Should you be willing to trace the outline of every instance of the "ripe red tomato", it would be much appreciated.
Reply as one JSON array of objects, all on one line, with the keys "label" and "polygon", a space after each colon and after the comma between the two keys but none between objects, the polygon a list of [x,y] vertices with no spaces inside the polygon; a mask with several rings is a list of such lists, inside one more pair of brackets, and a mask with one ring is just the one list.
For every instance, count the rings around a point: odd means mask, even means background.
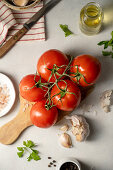
[{"label": "ripe red tomato", "polygon": [[[35,83],[39,81],[40,80],[40,76],[38,75],[36,75],[35,81],[34,79],[35,75],[33,74],[29,74],[31,75],[28,75],[24,77],[23,78],[20,82],[19,87],[20,95],[25,99],[31,102],[36,102],[42,99],[43,99],[47,89],[45,87],[44,90],[41,88],[37,86],[39,85],[35,86]],[[45,80],[41,79],[41,82],[44,83],[45,83]]]},{"label": "ripe red tomato", "polygon": [[[73,73],[71,72],[76,73],[77,71],[77,65],[78,67],[78,72],[79,70],[78,77],[73,78],[71,79],[80,85],[84,87],[87,86],[89,86],[95,83],[98,78],[100,74],[101,69],[101,65],[98,59],[92,56],[88,55],[80,55],[73,59],[71,66],[70,72]],[[74,76],[74,74],[69,74],[72,76]],[[77,80],[78,78],[78,82]]]},{"label": "ripe red tomato", "polygon": [[[58,82],[59,89],[56,84],[55,86],[54,86],[51,91],[51,97],[53,101],[53,102],[56,106],[58,108],[61,110],[67,111],[71,111],[79,105],[81,98],[81,94],[80,90],[76,84],[70,80],[62,80]],[[59,90],[61,89],[64,91]],[[60,99],[61,97],[61,101]],[[72,94],[73,93],[75,94]],[[59,95],[56,95],[57,94]]]},{"label": "ripe red tomato", "polygon": [[46,100],[41,100],[43,101],[40,101],[33,105],[33,106],[30,113],[30,117],[33,124],[38,127],[44,128],[48,128],[56,123],[58,115],[58,111],[56,107],[54,106],[48,110],[45,108]]},{"label": "ripe red tomato", "polygon": [[[37,69],[38,73],[42,76],[41,77],[47,81],[48,81],[51,74],[51,71],[47,69],[52,69],[54,64],[56,64],[58,66],[64,65],[68,65],[69,62],[67,56],[60,51],[59,50],[51,49],[53,50],[49,50],[44,53],[39,59],[38,63],[37,64]],[[56,67],[55,67],[53,72],[54,72],[57,78],[60,76],[57,73],[57,72],[62,75],[62,74],[64,71],[66,67],[67,66],[63,67],[59,69]],[[49,82],[55,82],[56,79],[55,78],[53,74],[52,77],[51,77]]]}]

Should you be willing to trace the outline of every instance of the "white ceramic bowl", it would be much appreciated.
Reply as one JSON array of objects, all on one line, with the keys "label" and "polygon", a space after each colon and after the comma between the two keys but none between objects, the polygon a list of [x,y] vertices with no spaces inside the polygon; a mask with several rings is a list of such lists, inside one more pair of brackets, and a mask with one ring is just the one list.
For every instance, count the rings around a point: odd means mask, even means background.
[{"label": "white ceramic bowl", "polygon": [[67,162],[71,162],[77,165],[78,169],[79,170],[81,170],[81,166],[79,162],[74,158],[72,158],[68,157],[70,158],[65,158],[59,161],[57,165],[56,170],[60,170],[61,166],[65,163]]},{"label": "white ceramic bowl", "polygon": [[0,112],[0,117],[1,117],[8,113],[12,107],[15,101],[16,94],[15,91],[12,81],[5,75],[1,73],[0,74],[0,84],[2,85],[6,85],[9,90],[9,95],[10,95],[8,103],[6,107],[1,111]]}]

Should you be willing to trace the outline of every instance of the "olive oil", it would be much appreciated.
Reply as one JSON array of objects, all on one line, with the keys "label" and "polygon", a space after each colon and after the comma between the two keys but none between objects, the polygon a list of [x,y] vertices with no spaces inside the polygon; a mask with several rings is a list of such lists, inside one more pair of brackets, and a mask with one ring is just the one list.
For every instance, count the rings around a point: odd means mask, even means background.
[{"label": "olive oil", "polygon": [[102,25],[103,17],[103,12],[100,6],[98,6],[100,5],[94,2],[90,2],[92,3],[88,3],[86,6],[85,5],[82,9],[80,13],[80,22],[79,27],[80,25],[80,30],[84,33],[88,35],[92,35],[97,34],[100,30]]}]

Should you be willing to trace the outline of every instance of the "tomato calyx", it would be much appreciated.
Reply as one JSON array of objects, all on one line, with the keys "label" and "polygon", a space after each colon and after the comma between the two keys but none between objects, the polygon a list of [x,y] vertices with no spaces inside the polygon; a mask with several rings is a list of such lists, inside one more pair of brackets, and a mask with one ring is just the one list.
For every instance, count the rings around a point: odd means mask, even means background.
[{"label": "tomato calyx", "polygon": [[47,111],[51,109],[53,106],[54,105],[47,104],[46,102],[45,107]]},{"label": "tomato calyx", "polygon": [[[48,110],[52,108],[53,106],[57,106],[53,104],[53,97],[57,96],[58,95],[60,95],[60,99],[59,99],[62,103],[62,99],[68,92],[68,94],[72,94],[76,96],[74,97],[77,97],[75,93],[67,91],[67,82],[64,80],[62,80],[62,77],[66,76],[68,77],[72,77],[68,74],[66,73],[70,70],[70,66],[72,62],[74,57],[71,56],[70,61],[68,65],[56,66],[58,65],[54,64],[52,69],[46,68],[51,71],[51,74],[48,81],[48,85],[47,87],[48,89],[45,95],[46,98],[47,96],[46,105],[45,103],[45,108]],[[51,89],[56,85],[60,91],[58,94],[55,94],[55,95],[51,97]],[[58,84],[58,82],[59,82],[62,81],[66,84],[66,87],[63,89],[60,88]],[[58,72],[60,68],[65,68],[64,73],[63,71],[62,75]],[[49,82],[51,78],[54,74],[55,81],[54,83],[50,82]],[[56,76],[57,74],[59,77],[58,79]],[[53,84],[50,84],[51,83]]]},{"label": "tomato calyx", "polygon": [[46,68],[51,71],[50,78],[49,76],[48,83],[53,75],[54,75],[55,78],[55,75],[62,76],[58,71],[60,70],[58,69],[65,68],[68,66],[66,65],[58,66],[55,64],[54,64],[52,69]]},{"label": "tomato calyx", "polygon": [[53,96],[52,95],[52,99],[56,96],[60,95],[60,99],[57,101],[61,101],[62,104],[62,98],[67,94],[71,94],[75,95],[76,99],[77,98],[76,94],[72,92],[67,91],[68,86],[67,88],[67,82],[64,80],[59,80],[62,81],[66,84],[66,87],[62,89],[60,88],[58,84],[56,84],[58,88],[58,89],[61,91]]},{"label": "tomato calyx", "polygon": [[49,96],[47,100],[46,99],[45,107],[47,111],[51,109],[51,108],[55,106],[53,103],[53,102]]},{"label": "tomato calyx", "polygon": [[[56,96],[60,96],[59,100],[57,101],[60,101],[62,104],[62,98],[67,94],[71,94],[75,95],[76,99],[77,98],[76,94],[72,92],[70,92],[66,89],[68,88],[67,86],[67,82],[61,78],[63,77],[67,77],[71,78],[73,76],[69,75],[70,66],[72,62],[74,57],[71,56],[70,60],[68,65],[56,66],[58,65],[54,64],[52,69],[46,68],[51,71],[51,73],[47,83],[42,83],[41,79],[41,75],[39,80],[37,83],[36,79],[37,71],[35,77],[34,76],[35,85],[31,88],[35,87],[40,88],[46,91],[45,97],[47,98],[46,101],[45,106],[46,110],[50,110],[52,107],[57,106],[53,104],[53,98]],[[60,92],[51,97],[51,91],[53,87],[54,86],[56,85],[58,87],[59,91]],[[79,74],[78,65],[77,68],[77,72],[75,73],[71,73],[75,75],[73,77],[77,77],[79,82],[80,78],[83,76],[80,72]],[[65,86],[62,88],[60,88],[58,84],[61,81],[65,83]],[[59,69],[62,69],[60,68],[65,68],[63,73],[61,74],[59,73]],[[53,75],[55,79],[55,82],[50,82],[50,80]],[[57,77],[58,74],[58,79]],[[44,89],[47,88],[46,90]]]},{"label": "tomato calyx", "polygon": [[79,66],[77,65],[71,67],[76,67],[77,69],[76,73],[71,72],[69,73],[75,76],[72,76],[70,75],[71,78],[76,78],[78,84],[80,84],[80,79],[83,78],[85,83],[90,84],[92,83],[88,83],[85,78],[84,75],[79,72]]},{"label": "tomato calyx", "polygon": [[45,91],[47,91],[43,88],[48,88],[48,83],[42,83],[41,77],[40,75],[40,79],[37,81],[36,82],[37,71],[34,77],[34,82],[35,82],[34,86],[33,86],[29,89],[27,90],[29,90],[35,87],[40,88]]}]

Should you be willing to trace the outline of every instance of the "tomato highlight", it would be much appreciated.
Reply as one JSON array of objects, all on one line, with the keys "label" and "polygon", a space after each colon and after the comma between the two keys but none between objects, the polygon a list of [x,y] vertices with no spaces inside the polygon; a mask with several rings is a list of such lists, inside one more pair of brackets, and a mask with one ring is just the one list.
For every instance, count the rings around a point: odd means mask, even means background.
[{"label": "tomato highlight", "polygon": [[88,86],[92,85],[96,82],[99,77],[101,70],[101,65],[98,59],[92,56],[88,55],[84,55],[86,54],[78,56],[75,58],[74,58],[70,67],[70,73],[71,79],[81,86],[85,87]]},{"label": "tomato highlight", "polygon": [[48,128],[55,124],[57,120],[58,116],[58,111],[56,107],[54,106],[48,110],[47,110],[45,106],[46,104],[46,100],[41,100],[43,101],[40,101],[33,105],[33,106],[30,113],[30,117],[33,124],[38,127],[43,128]]},{"label": "tomato highlight", "polygon": [[20,82],[19,87],[20,95],[25,99],[31,102],[36,102],[43,99],[44,98],[47,91],[47,88],[43,87],[42,84],[42,83],[46,83],[46,81],[39,77],[41,76],[38,75],[37,75],[32,74],[28,75],[24,77],[23,78]]},{"label": "tomato highlight", "polygon": [[39,59],[37,65],[37,71],[41,76],[44,79],[49,82],[53,82],[53,84],[56,80],[56,78],[58,79],[62,74],[67,66],[69,62],[69,61],[66,55],[60,51],[58,50],[53,49],[46,51]]},{"label": "tomato highlight", "polygon": [[79,104],[81,100],[81,93],[79,88],[75,83],[70,80],[62,80],[58,82],[58,85],[56,85],[52,88],[51,93],[51,99],[58,109],[59,108],[61,110],[67,111],[71,111],[76,108]]}]

